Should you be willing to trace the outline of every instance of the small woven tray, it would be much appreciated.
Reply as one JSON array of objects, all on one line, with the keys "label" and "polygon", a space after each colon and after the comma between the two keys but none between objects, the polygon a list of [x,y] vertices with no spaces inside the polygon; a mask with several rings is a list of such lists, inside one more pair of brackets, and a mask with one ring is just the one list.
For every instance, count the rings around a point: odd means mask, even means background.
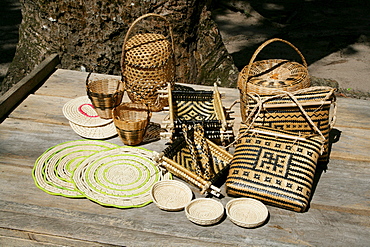
[{"label": "small woven tray", "polygon": [[173,180],[168,180],[166,181],[162,181],[156,182],[153,186],[151,190],[151,196],[153,201],[160,209],[170,211],[179,211],[183,209],[192,199],[193,195],[191,189],[184,183],[179,181]]},{"label": "small woven tray", "polygon": [[143,148],[127,147],[120,147],[112,150],[97,153],[89,157],[82,162],[73,173],[73,180],[77,189],[84,195],[91,200],[105,206],[111,206],[120,208],[141,207],[146,205],[152,202],[150,194],[150,190],[154,183],[161,180],[167,180],[171,178],[170,174],[160,170],[154,160],[156,153]]},{"label": "small woven tray", "polygon": [[85,196],[75,189],[74,184],[71,178],[73,172],[80,163],[89,156],[98,152],[118,147],[119,146],[104,141],[82,140],[65,142],[47,149],[36,161],[32,173],[36,186],[42,190],[50,194],[76,198],[83,197]]},{"label": "small woven tray", "polygon": [[73,123],[82,126],[89,127],[93,127],[106,125],[112,122],[112,119],[104,119],[100,118],[90,100],[87,96],[82,96],[71,100],[66,103],[63,107],[63,113],[66,118]]},{"label": "small woven tray", "polygon": [[248,228],[252,228],[257,227],[263,224],[266,220],[268,216],[268,210],[266,206],[261,202],[255,199],[249,198],[236,198],[238,199],[233,199],[227,203],[226,208],[226,212],[230,220],[235,224],[242,227]]},{"label": "small woven tray", "polygon": [[218,223],[222,218],[224,214],[224,208],[221,202],[215,200],[210,198],[197,198],[199,199],[195,199],[188,204],[185,208],[185,212],[188,219],[194,223],[201,225],[212,225]]}]

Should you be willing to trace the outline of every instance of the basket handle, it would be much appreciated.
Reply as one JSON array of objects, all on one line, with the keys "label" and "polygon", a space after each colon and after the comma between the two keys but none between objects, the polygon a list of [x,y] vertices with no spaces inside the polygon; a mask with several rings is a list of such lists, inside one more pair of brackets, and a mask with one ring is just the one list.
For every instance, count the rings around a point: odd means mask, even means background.
[{"label": "basket handle", "polygon": [[169,21],[163,16],[158,14],[153,13],[149,13],[144,15],[143,15],[138,18],[132,23],[125,36],[125,38],[122,47],[121,66],[122,71],[123,73],[124,59],[125,49],[124,49],[128,40],[128,38],[133,29],[133,28],[137,23],[146,18],[151,17],[157,17],[162,19],[166,22],[168,27],[171,40],[172,51],[174,52],[174,45],[172,29]]},{"label": "basket handle", "polygon": [[239,76],[237,84],[238,84],[238,88],[243,91],[247,90],[246,89],[246,84],[248,80],[249,73],[253,63],[257,56],[261,51],[263,49],[268,45],[273,42],[279,41],[287,44],[290,46],[298,53],[302,60],[304,66],[307,68],[307,63],[304,57],[300,51],[291,43],[285,40],[278,38],[274,38],[264,42],[263,44],[259,46],[252,56],[252,57],[248,65],[247,70],[245,74],[246,76],[246,80],[241,76]]}]

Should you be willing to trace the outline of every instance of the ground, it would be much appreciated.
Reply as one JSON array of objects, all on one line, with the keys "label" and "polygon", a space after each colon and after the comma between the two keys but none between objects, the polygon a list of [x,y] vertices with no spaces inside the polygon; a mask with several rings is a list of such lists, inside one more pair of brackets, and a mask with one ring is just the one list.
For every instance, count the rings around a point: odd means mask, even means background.
[{"label": "ground", "polygon": [[[369,4],[365,1],[330,1],[314,0],[310,1],[294,1],[294,8],[289,8],[293,5],[291,0],[271,1],[267,0],[259,1],[239,1],[233,0],[227,1],[219,0],[212,11],[214,19],[218,25],[224,42],[236,65],[240,69],[247,65],[252,55],[263,41],[276,37],[282,38],[291,42],[301,51],[307,61],[310,75],[320,84],[337,85],[342,96],[370,99],[370,83],[368,74],[370,70],[370,25]],[[20,4],[18,0],[6,0],[0,11],[0,67],[0,82],[3,79],[14,55],[18,36],[18,27],[21,20]],[[260,56],[269,58],[272,54],[284,59],[294,55],[294,50],[282,50],[278,52],[272,47],[265,47],[266,53]],[[286,9],[282,12],[281,5]],[[297,2],[301,2],[302,5],[297,5]]]}]

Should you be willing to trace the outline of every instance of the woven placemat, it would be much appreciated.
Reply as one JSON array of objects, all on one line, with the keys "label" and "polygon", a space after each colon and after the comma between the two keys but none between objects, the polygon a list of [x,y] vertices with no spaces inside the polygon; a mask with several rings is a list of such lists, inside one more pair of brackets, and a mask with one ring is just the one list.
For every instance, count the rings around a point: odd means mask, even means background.
[{"label": "woven placemat", "polygon": [[88,96],[82,96],[71,100],[66,103],[63,107],[63,113],[66,118],[71,122],[78,125],[88,127],[93,127],[106,125],[112,122],[112,119],[104,119],[100,118],[93,106]]},{"label": "woven placemat", "polygon": [[76,198],[83,197],[85,196],[76,190],[74,184],[71,179],[72,173],[81,162],[91,155],[104,150],[107,150],[118,147],[118,145],[103,141],[89,140],[79,140],[75,141],[65,142],[47,149],[36,161],[32,173],[36,186],[42,190],[50,194]]},{"label": "woven placemat", "polygon": [[69,122],[71,127],[76,133],[82,137],[90,139],[106,139],[114,136],[118,134],[115,126],[113,122],[110,123],[105,125],[92,127],[89,127],[78,125],[70,121]]},{"label": "woven placemat", "polygon": [[106,151],[97,153],[89,157],[82,162],[73,173],[73,180],[77,189],[89,199],[104,206],[111,206],[120,208],[141,207],[146,205],[152,201],[150,194],[150,190],[154,183],[161,180],[171,179],[171,175],[167,172],[158,168],[153,158],[158,154],[143,148],[125,146]]}]

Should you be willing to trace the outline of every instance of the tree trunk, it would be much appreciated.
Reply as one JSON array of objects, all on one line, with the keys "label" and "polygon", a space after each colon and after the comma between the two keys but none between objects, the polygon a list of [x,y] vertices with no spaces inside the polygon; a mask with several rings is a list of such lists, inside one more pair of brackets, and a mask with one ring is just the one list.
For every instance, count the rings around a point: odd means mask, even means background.
[{"label": "tree trunk", "polygon": [[23,19],[20,28],[20,38],[15,57],[4,80],[1,91],[5,91],[27,74],[46,57],[53,53],[58,53],[61,59],[60,67],[66,69],[91,71],[95,64],[94,72],[121,75],[120,61],[123,41],[126,33],[132,22],[141,15],[148,13],[155,13],[165,15],[172,25],[174,36],[177,82],[210,85],[217,81],[223,86],[231,87],[235,86],[238,72],[231,58],[223,44],[217,27],[211,18],[209,10],[210,1],[198,0],[124,0],[21,0]]}]

